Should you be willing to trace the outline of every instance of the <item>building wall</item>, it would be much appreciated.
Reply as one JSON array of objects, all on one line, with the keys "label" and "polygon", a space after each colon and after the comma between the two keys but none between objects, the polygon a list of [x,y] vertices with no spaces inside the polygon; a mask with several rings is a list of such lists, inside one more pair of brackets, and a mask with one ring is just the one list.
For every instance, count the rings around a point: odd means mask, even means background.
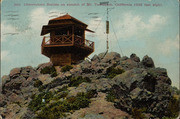
[{"label": "building wall", "polygon": [[67,54],[52,54],[50,59],[53,64],[53,65],[57,66],[70,65],[71,65],[71,54],[69,53],[65,53]]}]

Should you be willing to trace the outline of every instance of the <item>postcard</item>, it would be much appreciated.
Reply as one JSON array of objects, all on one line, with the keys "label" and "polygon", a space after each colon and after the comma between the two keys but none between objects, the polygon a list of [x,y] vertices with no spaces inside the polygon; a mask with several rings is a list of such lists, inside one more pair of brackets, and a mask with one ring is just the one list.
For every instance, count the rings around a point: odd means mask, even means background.
[{"label": "postcard", "polygon": [[[91,67],[96,67],[98,73],[103,73],[104,69],[108,68],[107,62],[115,64],[111,66],[119,65],[120,70],[114,72],[127,72],[133,67],[140,68],[138,69],[133,69],[140,72],[147,71],[146,67],[142,70],[142,66],[146,66],[152,68],[156,68],[157,73],[161,72],[161,75],[155,76],[157,80],[166,80],[167,84],[177,88],[180,86],[179,67],[179,6],[180,0],[113,0],[109,1],[101,0],[1,0],[1,80],[13,80],[13,73],[22,73],[24,69],[21,67],[27,68],[28,73],[35,70],[39,71],[39,67],[50,62],[55,66],[70,66],[66,69],[76,67],[71,70],[79,72],[78,68],[82,65],[75,65],[85,60],[91,62]],[[95,77],[96,68],[92,70],[86,69],[80,72],[91,72],[92,73],[86,76],[90,78],[94,75]],[[107,112],[99,112],[99,118],[115,118],[117,115],[113,117],[107,115],[103,117]],[[51,76],[59,77],[63,78],[72,75],[70,74],[53,74],[52,72]],[[13,113],[7,112],[10,114],[5,118],[21,118],[17,116],[12,117]],[[129,108],[123,107],[124,115],[129,112]],[[93,65],[98,58],[102,64]],[[89,118],[98,118],[98,115],[90,115]],[[118,57],[121,59],[118,65],[118,60],[113,60]],[[42,82],[44,86],[49,83],[48,81]],[[104,57],[112,59],[106,62]],[[84,63],[82,67],[89,66],[89,64]],[[37,80],[40,79],[44,76],[38,76]],[[155,89],[147,88],[150,92]],[[127,59],[134,59],[133,63]],[[168,74],[168,78],[164,78],[162,77]],[[108,74],[109,78],[115,77],[113,76]],[[56,68],[56,70],[60,70],[62,68]],[[27,81],[28,77],[24,76]],[[36,111],[41,108],[42,104]],[[58,116],[61,117],[64,113]],[[89,117],[84,114],[84,117]],[[158,69],[159,67],[163,69]],[[103,97],[100,93],[99,95]]]}]

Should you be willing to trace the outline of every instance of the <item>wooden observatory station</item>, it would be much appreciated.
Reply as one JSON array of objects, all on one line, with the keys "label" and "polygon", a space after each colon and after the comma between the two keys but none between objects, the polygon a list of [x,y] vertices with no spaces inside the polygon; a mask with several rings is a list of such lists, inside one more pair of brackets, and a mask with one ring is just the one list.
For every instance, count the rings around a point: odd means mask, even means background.
[{"label": "wooden observatory station", "polygon": [[49,36],[44,36],[41,47],[41,50],[42,54],[50,58],[50,61],[56,66],[68,65],[76,63],[81,60],[83,60],[88,56],[94,51],[94,42],[90,41],[85,39],[85,31],[94,32],[86,28],[88,25],[67,14],[63,16],[62,16],[49,20],[49,21],[48,25],[44,25],[42,28],[41,35],[45,35],[49,33],[51,35]]}]

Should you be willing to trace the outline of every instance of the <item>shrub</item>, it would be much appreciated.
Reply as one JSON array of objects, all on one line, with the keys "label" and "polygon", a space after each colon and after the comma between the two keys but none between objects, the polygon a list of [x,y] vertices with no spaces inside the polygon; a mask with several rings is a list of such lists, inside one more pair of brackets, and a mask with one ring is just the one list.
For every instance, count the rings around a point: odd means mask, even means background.
[{"label": "shrub", "polygon": [[58,88],[58,92],[65,91],[67,91],[68,86],[65,86],[59,89]]},{"label": "shrub", "polygon": [[107,78],[112,78],[119,74],[121,74],[125,72],[123,69],[121,69],[117,68],[117,69],[113,67],[109,67],[106,71]]},{"label": "shrub", "polygon": [[61,68],[61,72],[71,71],[70,70],[70,69],[74,68],[70,65],[66,65]]},{"label": "shrub", "polygon": [[41,85],[40,87],[39,85],[38,91],[40,92],[45,91],[43,90],[47,88],[46,87],[45,85]]},{"label": "shrub", "polygon": [[145,110],[145,108],[140,109],[136,108],[132,108],[132,115],[133,119],[145,119],[145,115],[143,113]]},{"label": "shrub", "polygon": [[73,86],[77,87],[77,86],[83,82],[87,82],[90,83],[92,81],[87,77],[83,78],[82,76],[77,76],[79,77],[72,77],[70,78],[70,82],[68,86],[72,87]]},{"label": "shrub", "polygon": [[[51,96],[53,96],[51,92],[45,92],[41,93],[39,95],[35,95],[31,96],[32,98],[32,99],[28,106],[31,110],[35,112],[36,111],[45,106],[45,103],[47,103],[51,100],[49,99],[53,97]],[[42,99],[45,99],[45,102],[42,102]]]},{"label": "shrub", "polygon": [[56,77],[57,75],[56,68],[55,70],[54,66],[50,67],[46,67],[42,69],[41,69],[40,73],[43,74],[50,74],[52,78],[53,77]]},{"label": "shrub", "polygon": [[97,91],[95,90],[89,90],[91,91],[87,91],[86,96],[86,98],[90,98],[88,99],[95,97],[97,95]]},{"label": "shrub", "polygon": [[37,114],[39,115],[35,118],[40,119],[57,119],[57,118],[66,116],[62,110],[64,110],[65,107],[66,109],[66,107],[60,104],[58,105],[52,105],[44,107],[42,109],[40,113]]},{"label": "shrub", "polygon": [[61,92],[54,97],[52,98],[55,100],[62,99],[60,98],[65,98],[68,94],[68,92],[67,91],[63,91]]},{"label": "shrub", "polygon": [[162,117],[162,119],[176,119],[178,118],[166,117]]},{"label": "shrub", "polygon": [[34,87],[38,87],[42,85],[43,84],[40,80],[36,80],[34,84]]},{"label": "shrub", "polygon": [[38,114],[37,118],[40,119],[38,118],[49,119],[55,119],[64,117],[67,115],[64,113],[68,112],[72,112],[70,111],[75,110],[82,108],[86,108],[85,107],[89,106],[90,100],[90,98],[94,96],[93,94],[98,93],[95,91],[89,91],[86,93],[78,93],[77,96],[68,98],[63,101],[57,101],[46,106],[42,107],[41,111]]},{"label": "shrub", "polygon": [[77,110],[81,108],[84,108],[89,106],[90,100],[91,99],[87,98],[85,93],[78,93],[75,100],[72,104],[72,108],[73,110]]},{"label": "shrub", "polygon": [[173,86],[172,88],[172,92],[177,95],[180,95],[180,91],[177,87]]},{"label": "shrub", "polygon": [[178,116],[180,109],[179,110],[180,101],[180,100],[179,100],[174,97],[172,97],[169,103],[168,108],[168,112],[167,116],[170,117],[174,118]]},{"label": "shrub", "polygon": [[116,95],[114,91],[112,90],[111,90],[107,93],[106,100],[110,102],[114,102],[115,98],[116,100]]}]

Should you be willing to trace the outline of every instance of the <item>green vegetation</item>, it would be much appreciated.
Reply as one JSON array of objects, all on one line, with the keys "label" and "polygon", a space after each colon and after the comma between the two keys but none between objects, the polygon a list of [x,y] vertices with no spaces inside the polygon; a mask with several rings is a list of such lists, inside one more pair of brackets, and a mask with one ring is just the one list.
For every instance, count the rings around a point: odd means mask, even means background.
[{"label": "green vegetation", "polygon": [[40,92],[43,92],[46,88],[46,86],[44,85],[40,85],[38,88],[39,93]]},{"label": "green vegetation", "polygon": [[146,108],[139,108],[141,109],[136,108],[132,108],[132,115],[133,119],[145,119],[145,115],[142,113],[146,111]]},{"label": "green vegetation", "polygon": [[68,95],[68,91],[63,91],[61,92],[55,96],[54,95],[53,100],[57,100],[65,97]]},{"label": "green vegetation", "polygon": [[114,102],[115,98],[116,100],[116,95],[114,91],[112,89],[107,93],[106,100],[110,102]]},{"label": "green vegetation", "polygon": [[168,112],[167,117],[169,117],[174,118],[178,116],[180,110],[179,107],[180,103],[180,99],[176,99],[175,97],[172,97],[169,103],[168,108]]},{"label": "green vegetation", "polygon": [[[43,92],[38,95],[32,95],[31,97],[32,99],[28,106],[31,110],[35,112],[36,111],[45,106],[46,103],[48,103],[53,96],[54,95],[50,92]],[[43,98],[45,101],[45,102],[43,102]]]},{"label": "green vegetation", "polygon": [[113,67],[109,67],[106,71],[107,78],[112,78],[119,74],[121,74],[125,72],[123,69],[121,69]]},{"label": "green vegetation", "polygon": [[72,87],[73,86],[77,87],[77,86],[83,82],[87,82],[90,83],[91,81],[88,77],[84,77],[84,78],[81,76],[77,76],[79,77],[72,77],[70,78],[70,82],[68,86]]},{"label": "green vegetation", "polygon": [[46,67],[42,69],[41,69],[40,73],[43,74],[50,74],[52,78],[53,77],[56,77],[57,75],[56,68],[55,70],[54,66],[50,67]]},{"label": "green vegetation", "polygon": [[43,84],[40,80],[36,80],[34,84],[34,87],[39,87]]},{"label": "green vegetation", "polygon": [[177,87],[173,86],[172,88],[172,92],[177,95],[180,95],[180,91]]},{"label": "green vegetation", "polygon": [[56,102],[50,104],[43,107],[42,108],[40,112],[38,114],[37,118],[40,119],[38,118],[49,119],[54,119],[64,117],[66,116],[66,112],[71,112],[75,110],[79,110],[77,109],[88,107],[90,102],[90,98],[91,98],[95,95],[96,91],[92,90],[94,91],[89,91],[86,93],[78,93],[77,96],[68,98],[69,99],[65,99],[62,101],[57,100]]},{"label": "green vegetation", "polygon": [[162,117],[162,119],[175,119],[177,118],[167,117]]},{"label": "green vegetation", "polygon": [[65,91],[67,91],[68,86],[65,86],[59,89],[58,88],[58,92]]},{"label": "green vegetation", "polygon": [[[64,86],[54,93],[50,92],[42,92],[41,93],[37,95],[33,94],[31,97],[32,99],[28,106],[28,108],[37,114],[36,119],[54,119],[64,117],[68,114],[65,113],[72,112],[75,110],[79,110],[77,109],[88,107],[90,102],[90,98],[94,97],[97,93],[96,90],[92,90],[88,91],[85,93],[83,92],[79,93],[75,96],[67,98],[68,92],[69,92],[67,88],[68,88],[68,86]],[[91,80],[90,79],[86,77],[84,78],[81,76],[77,77],[71,77],[69,86],[78,86],[80,83],[85,82],[91,82]],[[37,80],[35,83],[36,86],[39,86],[39,90],[42,91],[46,88],[45,86],[41,84],[41,82]]]},{"label": "green vegetation", "polygon": [[71,71],[70,70],[70,69],[74,68],[70,65],[66,65],[61,68],[61,72]]}]

